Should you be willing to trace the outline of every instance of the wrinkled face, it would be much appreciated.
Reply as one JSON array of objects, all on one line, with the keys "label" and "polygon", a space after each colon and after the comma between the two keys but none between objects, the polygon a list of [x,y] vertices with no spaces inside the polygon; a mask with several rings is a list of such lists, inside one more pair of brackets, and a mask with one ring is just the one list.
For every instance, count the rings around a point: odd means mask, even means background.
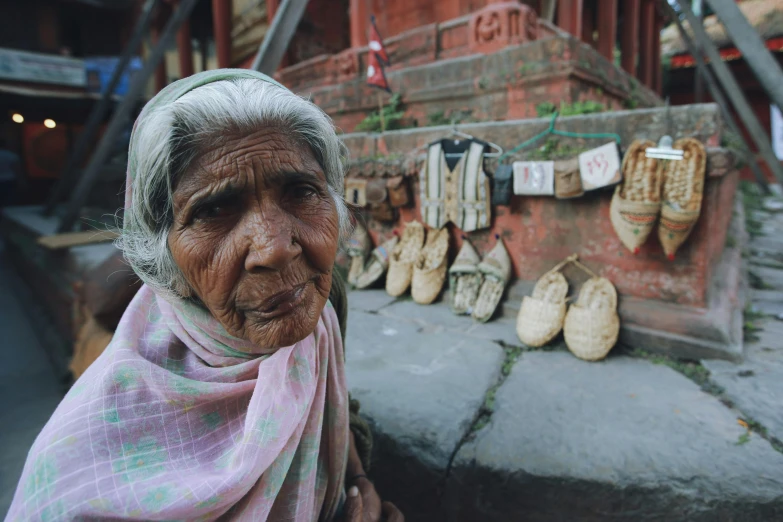
[{"label": "wrinkled face", "polygon": [[179,180],[174,191],[174,223],[167,239],[171,253],[195,294],[230,334],[250,341],[261,348],[278,348],[294,344],[313,332],[328,298],[331,284],[331,273],[338,245],[338,216],[335,203],[328,191],[324,172],[309,149],[276,128],[268,128],[250,135],[233,139],[203,155]]}]

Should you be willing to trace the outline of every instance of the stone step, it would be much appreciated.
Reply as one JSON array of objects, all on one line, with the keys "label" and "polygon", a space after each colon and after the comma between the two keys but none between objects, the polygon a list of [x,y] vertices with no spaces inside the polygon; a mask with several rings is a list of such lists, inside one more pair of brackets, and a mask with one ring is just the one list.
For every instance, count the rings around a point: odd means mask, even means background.
[{"label": "stone step", "polygon": [[[408,299],[387,300],[364,292],[351,292],[346,351],[349,390],[362,404],[362,414],[371,421],[376,439],[372,474],[383,496],[399,505],[409,521],[616,521],[659,520],[690,522],[780,520],[783,514],[783,456],[757,433],[750,433],[736,422],[743,414],[729,408],[672,368],[613,352],[605,362],[585,363],[559,347],[551,351],[522,351],[493,341],[495,327],[514,334],[513,324],[500,322],[477,325],[468,317],[455,317],[444,303],[421,307]],[[767,346],[783,333],[761,331],[757,357],[771,357]],[[772,386],[777,366],[770,364],[769,390]],[[741,368],[727,363],[727,375]]]}]

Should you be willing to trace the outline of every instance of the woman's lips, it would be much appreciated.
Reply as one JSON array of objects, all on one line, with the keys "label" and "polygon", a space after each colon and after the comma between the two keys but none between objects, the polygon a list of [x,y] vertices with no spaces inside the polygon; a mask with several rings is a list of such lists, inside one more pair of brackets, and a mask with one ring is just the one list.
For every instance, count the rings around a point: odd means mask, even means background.
[{"label": "woman's lips", "polygon": [[258,306],[251,309],[246,312],[264,320],[269,320],[287,314],[301,304],[305,298],[307,286],[311,281],[307,281],[288,290],[274,295],[261,302]]}]

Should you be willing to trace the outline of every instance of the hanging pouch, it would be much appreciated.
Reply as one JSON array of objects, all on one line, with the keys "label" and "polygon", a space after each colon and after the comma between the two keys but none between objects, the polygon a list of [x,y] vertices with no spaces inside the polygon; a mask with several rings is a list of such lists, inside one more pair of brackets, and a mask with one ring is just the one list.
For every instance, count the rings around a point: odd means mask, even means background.
[{"label": "hanging pouch", "polygon": [[400,175],[388,179],[386,183],[390,203],[394,208],[406,207],[410,202],[409,185],[405,176]]},{"label": "hanging pouch", "polygon": [[346,178],[345,183],[345,199],[347,203],[357,206],[362,207],[367,205],[366,193],[367,181],[366,179],[358,178]]},{"label": "hanging pouch", "polygon": [[568,199],[582,196],[584,192],[580,176],[578,159],[574,158],[570,160],[555,161],[554,165],[555,181],[554,185],[555,189],[555,197],[562,199]]},{"label": "hanging pouch", "polygon": [[491,203],[493,206],[500,205],[508,205],[510,202],[512,192],[513,178],[513,169],[512,165],[502,164],[497,167],[493,177],[493,183],[491,197]]},{"label": "hanging pouch", "polygon": [[366,202],[372,206],[381,204],[387,200],[387,195],[386,180],[381,178],[367,180],[366,193]]}]

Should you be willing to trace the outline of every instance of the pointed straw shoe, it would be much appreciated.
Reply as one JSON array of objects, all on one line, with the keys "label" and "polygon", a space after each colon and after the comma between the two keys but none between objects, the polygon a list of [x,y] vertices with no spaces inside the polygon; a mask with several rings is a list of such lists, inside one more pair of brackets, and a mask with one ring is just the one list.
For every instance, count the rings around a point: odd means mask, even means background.
[{"label": "pointed straw shoe", "polygon": [[589,361],[603,360],[616,343],[618,338],[620,324],[617,312],[617,296],[616,289],[607,278],[594,276],[584,283],[581,289],[576,303],[571,305],[566,315],[564,327],[564,336],[567,347],[578,358]]},{"label": "pointed straw shoe", "polygon": [[392,252],[389,262],[389,267],[386,282],[386,290],[389,295],[394,297],[398,297],[404,294],[410,285],[412,279],[413,269],[413,265],[416,261],[423,246],[425,237],[425,231],[423,225],[417,221],[412,221],[406,225],[402,238]]},{"label": "pointed straw shoe", "polygon": [[454,313],[459,315],[471,313],[479,292],[483,276],[478,270],[480,259],[476,251],[464,235],[463,244],[453,264],[449,269],[449,286],[451,290],[451,308]]},{"label": "pointed straw shoe", "polygon": [[366,266],[363,271],[358,277],[355,286],[359,289],[364,289],[369,287],[381,278],[386,271],[389,265],[390,254],[399,241],[399,237],[396,235],[374,249]]},{"label": "pointed straw shoe", "polygon": [[415,302],[425,305],[430,304],[438,297],[444,285],[447,269],[447,258],[449,242],[449,233],[445,227],[436,231],[430,230],[427,236],[427,242],[414,266],[411,287],[411,294]]},{"label": "pointed straw shoe", "polygon": [[668,258],[673,261],[676,252],[689,236],[699,217],[702,203],[706,168],[706,152],[702,143],[694,138],[686,138],[675,141],[673,148],[685,151],[682,161],[668,161],[664,169],[663,194],[663,203],[658,230],[658,237]]},{"label": "pointed straw shoe", "polygon": [[645,157],[646,148],[655,146],[653,142],[648,140],[637,140],[631,144],[622,161],[622,170],[623,180],[616,188],[610,206],[610,219],[618,238],[632,253],[637,254],[653,229],[658,215],[661,209],[661,195],[662,167],[661,160]]},{"label": "pointed straw shoe", "polygon": [[487,322],[493,315],[503,295],[506,285],[511,277],[511,261],[502,239],[496,234],[497,243],[479,264],[478,269],[483,276],[483,280],[472,313],[472,317],[479,322]]}]

